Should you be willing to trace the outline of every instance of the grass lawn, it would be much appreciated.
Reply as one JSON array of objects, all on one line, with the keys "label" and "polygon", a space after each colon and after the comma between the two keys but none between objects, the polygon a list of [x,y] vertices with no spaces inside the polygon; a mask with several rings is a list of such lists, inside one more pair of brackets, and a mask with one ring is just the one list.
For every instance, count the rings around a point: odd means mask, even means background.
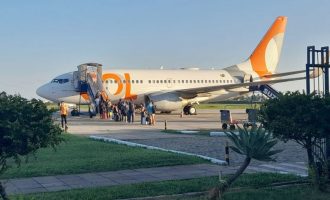
[{"label": "grass lawn", "polygon": [[214,104],[208,103],[210,104],[202,104],[196,105],[196,109],[228,109],[245,109],[249,108],[250,109],[254,108],[259,109],[260,105],[260,104],[242,104]]},{"label": "grass lawn", "polygon": [[56,152],[51,148],[43,149],[39,150],[36,155],[36,159],[31,156],[28,163],[22,162],[20,168],[14,166],[1,175],[0,179],[22,177],[42,176],[63,174],[92,172],[109,171],[128,169],[143,168],[165,166],[189,164],[202,163],[209,162],[202,159],[195,157],[171,153],[128,146],[91,140],[85,137],[67,134],[63,134],[65,141],[57,147]]},{"label": "grass lawn", "polygon": [[[96,199],[100,200],[104,199],[115,199],[128,198],[152,196],[171,194],[177,194],[191,192],[195,192],[206,191],[213,187],[217,183],[218,177],[204,177],[206,178],[201,178],[185,180],[169,181],[147,183],[108,187],[98,188],[80,189],[57,192],[43,193],[27,195],[23,197],[21,196],[16,196],[12,199],[43,199],[47,200],[64,199],[74,199],[78,200]],[[236,187],[244,187],[249,186],[252,188],[268,185],[272,183],[295,180],[299,180],[302,178],[291,175],[273,174],[261,173],[259,174],[245,174],[239,178],[235,184]]]},{"label": "grass lawn", "polygon": [[225,199],[228,200],[242,200],[240,199],[249,200],[266,200],[264,199],[271,200],[302,200],[306,199],[311,200],[329,200],[330,198],[330,194],[329,192],[325,193],[320,192],[314,189],[309,185],[305,185],[301,186],[296,186],[284,188],[280,188],[274,189],[275,188],[265,189],[251,189],[246,191],[238,192],[233,192],[226,194],[225,195]]}]

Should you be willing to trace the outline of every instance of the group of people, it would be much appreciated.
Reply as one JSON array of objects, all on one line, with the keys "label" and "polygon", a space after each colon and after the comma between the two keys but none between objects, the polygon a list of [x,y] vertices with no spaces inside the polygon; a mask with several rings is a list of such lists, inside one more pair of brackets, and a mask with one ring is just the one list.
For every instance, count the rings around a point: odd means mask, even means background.
[{"label": "group of people", "polygon": [[96,113],[99,113],[101,119],[108,119],[110,117],[109,114],[109,110],[111,106],[111,101],[109,99],[105,98],[105,96],[100,93],[101,94],[97,94],[95,99],[96,107]]},{"label": "group of people", "polygon": [[142,103],[141,106],[141,124],[144,124],[155,125],[156,121],[155,114],[155,106],[151,100],[148,104],[147,102],[146,108]]},{"label": "group of people", "polygon": [[120,99],[118,103],[113,105],[110,110],[110,114],[115,121],[121,121],[130,123],[134,123],[135,115],[135,105],[133,101],[133,100],[128,101]]},{"label": "group of people", "polygon": [[[134,123],[135,117],[136,106],[132,99],[128,101],[120,99],[117,104],[111,104],[110,100],[105,99],[102,95],[97,95],[95,99],[96,107],[96,112],[100,114],[100,119],[111,119],[115,121],[120,121],[128,123]],[[139,107],[141,115],[140,123],[144,125],[148,124],[151,125],[155,125],[156,121],[155,114],[155,106],[152,100],[145,105],[141,104]],[[61,125],[63,129],[67,130],[68,127],[67,124],[68,106],[62,101],[60,104]]]}]

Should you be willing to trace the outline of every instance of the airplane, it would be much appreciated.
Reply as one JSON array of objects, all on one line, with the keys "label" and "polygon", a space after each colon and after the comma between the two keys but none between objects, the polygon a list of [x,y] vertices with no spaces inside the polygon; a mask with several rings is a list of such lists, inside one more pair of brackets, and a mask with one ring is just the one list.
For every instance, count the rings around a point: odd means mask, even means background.
[{"label": "airplane", "polygon": [[[103,86],[112,102],[116,102],[120,99],[132,99],[137,105],[152,100],[155,106],[157,111],[168,112],[183,109],[186,114],[196,114],[196,110],[195,105],[201,102],[209,101],[208,102],[225,100],[234,97],[248,94],[251,86],[268,85],[283,82],[305,79],[305,77],[287,78],[281,78],[286,76],[305,72],[305,70],[295,71],[283,73],[275,73],[276,68],[280,57],[287,21],[287,17],[283,16],[279,16],[275,20],[253,52],[249,58],[244,62],[221,69],[206,69],[192,68],[170,69],[116,69],[104,70],[102,73]],[[90,104],[90,95],[75,90],[75,72],[69,72],[56,77],[50,82],[38,88],[36,92],[39,96],[54,102],[58,102],[63,101],[68,103],[81,104]],[[93,63],[89,65],[100,65]]]}]

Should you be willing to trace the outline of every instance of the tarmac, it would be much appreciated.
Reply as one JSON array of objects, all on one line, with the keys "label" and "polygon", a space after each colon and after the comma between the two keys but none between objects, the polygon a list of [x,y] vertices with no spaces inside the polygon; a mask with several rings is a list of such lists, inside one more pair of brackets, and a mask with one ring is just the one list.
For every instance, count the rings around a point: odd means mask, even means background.
[{"label": "tarmac", "polygon": [[[155,126],[141,125],[139,121],[140,117],[136,114],[136,122],[130,124],[123,122],[116,122],[109,120],[103,120],[96,117],[91,119],[87,116],[69,117],[68,121],[70,134],[102,137],[135,144],[155,147],[167,150],[185,152],[191,154],[195,154],[220,160],[224,160],[225,154],[225,143],[228,141],[226,137],[210,137],[206,135],[175,134],[171,133],[164,133],[165,121],[167,122],[167,129],[176,130],[220,130],[221,125],[220,120],[220,114],[218,110],[199,110],[197,115],[180,117],[179,113],[169,114],[171,115],[157,114],[157,122]],[[169,180],[189,179],[193,178],[218,175],[220,171],[224,174],[230,174],[234,172],[244,160],[245,157],[230,151],[230,166],[224,166],[212,164],[185,165],[154,168],[139,169],[104,172],[38,177],[2,180],[9,194],[23,194],[39,192],[47,192],[83,188],[120,185],[124,185],[128,184]],[[274,147],[277,149],[283,149],[284,151],[277,155],[277,162],[267,162],[253,161],[245,172],[273,172],[285,174],[295,174],[301,176],[307,176],[307,159],[305,151],[298,145],[292,142],[285,143],[280,142]],[[247,116],[244,110],[233,110],[232,114],[234,119],[242,121],[246,120]]]}]

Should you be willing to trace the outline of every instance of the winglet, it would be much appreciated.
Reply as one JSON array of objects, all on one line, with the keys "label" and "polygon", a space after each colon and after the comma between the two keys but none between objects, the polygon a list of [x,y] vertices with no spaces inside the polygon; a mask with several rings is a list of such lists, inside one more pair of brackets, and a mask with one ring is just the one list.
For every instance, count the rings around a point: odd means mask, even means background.
[{"label": "winglet", "polygon": [[279,59],[282,47],[284,36],[284,34],[287,22],[287,17],[281,16],[276,18],[276,19],[256,48],[249,58],[253,69],[260,77],[265,75],[274,73],[276,69]]}]

